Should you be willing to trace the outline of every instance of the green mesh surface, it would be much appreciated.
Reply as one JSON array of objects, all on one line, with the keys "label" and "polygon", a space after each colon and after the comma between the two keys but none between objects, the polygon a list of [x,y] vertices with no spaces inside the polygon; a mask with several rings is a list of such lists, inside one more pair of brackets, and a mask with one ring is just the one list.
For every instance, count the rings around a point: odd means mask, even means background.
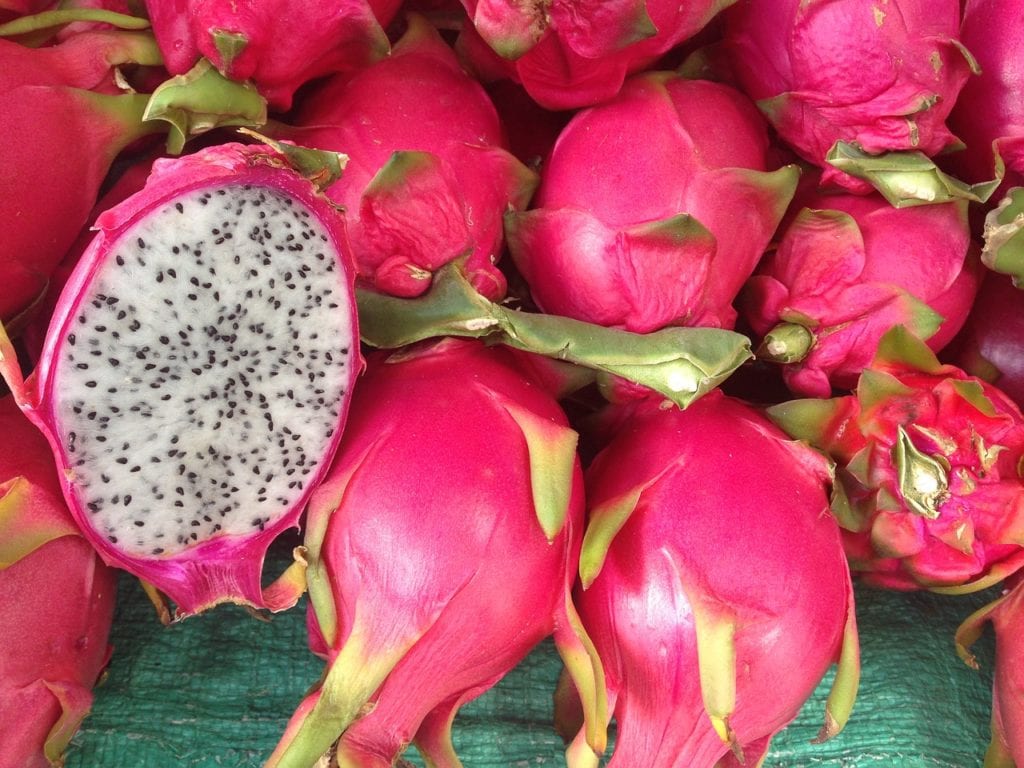
[{"label": "green mesh surface", "polygon": [[[229,605],[170,627],[161,626],[137,582],[123,576],[112,639],[115,650],[105,683],[97,689],[94,710],[71,745],[66,768],[244,768],[261,766],[307,688],[319,677],[322,665],[305,647],[305,603],[264,623],[241,609]],[[828,681],[820,686],[795,723],[775,740],[765,768],[835,767],[980,768],[988,736],[992,649],[990,634],[978,646],[981,674],[964,666],[953,652],[952,635],[961,619],[992,597],[992,593],[960,598],[857,589],[863,660],[862,688],[853,717],[844,732],[828,744],[810,744],[820,725]],[[463,708],[454,727],[456,748],[467,768],[564,766],[561,744],[550,728],[551,694],[560,666],[552,644],[545,643],[488,693]],[[274,574],[284,564],[279,558],[267,567]]]}]

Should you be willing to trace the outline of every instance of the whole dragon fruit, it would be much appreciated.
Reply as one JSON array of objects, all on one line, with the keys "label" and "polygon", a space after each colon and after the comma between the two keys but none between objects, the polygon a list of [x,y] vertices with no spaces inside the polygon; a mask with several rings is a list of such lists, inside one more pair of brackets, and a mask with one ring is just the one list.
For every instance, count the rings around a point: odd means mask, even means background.
[{"label": "whole dragon fruit", "polygon": [[1024,764],[1024,668],[1020,663],[1024,649],[1024,584],[1018,575],[1008,580],[1002,595],[994,601],[976,611],[961,624],[956,635],[957,650],[963,660],[974,669],[979,669],[977,660],[969,649],[981,635],[986,623],[991,623],[995,633],[995,663],[993,687],[992,738],[985,759],[985,766],[992,768],[1011,768]]},{"label": "whole dragon fruit", "polygon": [[666,52],[698,33],[717,14],[736,0],[705,0],[683,3],[660,0],[632,0],[610,3],[586,3],[575,0],[554,0],[542,3],[508,2],[504,0],[461,0],[472,22],[465,25],[457,46],[486,79],[505,77],[520,83],[537,103],[551,110],[564,110],[590,106],[616,96],[627,76],[650,66]]},{"label": "whole dragon fruit", "polygon": [[5,147],[0,172],[0,218],[4,223],[4,235],[0,242],[0,269],[4,276],[4,289],[0,295],[0,320],[9,323],[30,308],[46,289],[48,278],[85,223],[108,170],[120,152],[142,136],[160,130],[159,125],[142,121],[147,98],[144,94],[116,94],[115,73],[120,64],[159,64],[160,58],[154,42],[146,33],[108,31],[79,34],[57,45],[34,49],[0,38],[0,142]]},{"label": "whole dragon fruit", "polygon": [[962,327],[978,288],[982,271],[976,248],[972,249],[965,201],[896,209],[878,194],[870,195],[798,195],[799,211],[785,230],[776,249],[765,257],[743,293],[742,310],[753,330],[765,338],[760,355],[784,364],[783,373],[788,386],[798,395],[829,397],[834,388],[850,389],[873,358],[879,340],[891,327],[902,324],[936,351],[942,349]]},{"label": "whole dragon fruit", "polygon": [[[582,478],[576,453],[576,436],[553,397],[523,374],[505,350],[469,340],[449,339],[389,356],[372,356],[355,397],[342,445],[327,480],[311,499],[306,539],[313,648],[328,658],[327,673],[298,709],[267,767],[312,768],[330,748],[333,764],[350,768],[383,768],[394,765],[407,745],[414,742],[430,765],[460,766],[451,741],[451,723],[460,706],[489,689],[549,633],[581,688],[592,726],[603,719],[600,668],[569,596],[578,563],[583,511]],[[601,750],[600,732],[594,730],[591,743]]]},{"label": "whole dragon fruit", "polygon": [[[999,170],[997,162],[1003,165],[1003,193],[1010,187],[1024,185],[1024,103],[1019,96],[1024,90],[1024,67],[1019,53],[1024,43],[1024,3],[1019,0],[967,0],[964,5],[960,39],[976,56],[981,69],[980,75],[968,79],[949,117],[950,125],[966,145],[963,150],[949,155],[948,164],[959,174],[973,182],[992,179]],[[1001,196],[998,192],[993,199],[998,200]]]},{"label": "whole dragon fruit", "polygon": [[870,154],[913,149],[931,157],[958,144],[945,122],[962,87],[977,65],[958,39],[961,4],[956,0],[894,0],[881,4],[868,0],[740,0],[726,12],[725,44],[736,76],[743,89],[756,101],[785,141],[805,159],[823,168],[822,183],[839,185],[857,193],[870,192],[870,185],[830,165],[826,159],[837,142],[851,143]]},{"label": "whole dragon fruit", "polygon": [[350,235],[359,275],[382,292],[405,297],[418,296],[429,287],[433,271],[452,260],[465,258],[464,270],[472,285],[487,298],[498,299],[506,292],[505,278],[494,264],[503,248],[502,216],[507,208],[524,209],[536,185],[535,175],[509,153],[496,110],[482,86],[464,73],[450,48],[422,17],[410,14],[408,28],[387,59],[355,73],[332,78],[306,99],[295,118],[300,129],[292,135],[305,145],[344,152],[350,158],[345,173],[326,193],[348,212]]},{"label": "whole dragon fruit", "polygon": [[1024,565],[1020,533],[1024,520],[1024,417],[1013,401],[996,388],[954,366],[941,364],[924,343],[898,325],[883,337],[874,362],[861,374],[855,394],[831,399],[798,400],[771,407],[768,414],[792,436],[807,441],[835,461],[838,468],[833,510],[844,529],[844,542],[851,564],[867,582],[888,588],[908,590],[926,588],[948,592],[967,592],[990,586]]},{"label": "whole dragon fruit", "polygon": [[115,572],[103,565],[88,542],[80,536],[64,504],[56,472],[46,440],[20,412],[12,397],[0,399],[0,746],[0,768],[47,768],[63,764],[62,754],[93,703],[91,689],[109,658],[108,638],[115,602]]},{"label": "whole dragon fruit", "polygon": [[[684,410],[635,403],[620,429],[587,469],[588,526],[581,556],[582,591],[576,594],[580,615],[605,665],[610,715],[618,721],[616,744],[608,767],[704,768],[763,764],[771,737],[793,720],[833,662],[840,663],[819,739],[829,738],[843,728],[853,704],[859,679],[859,653],[851,583],[836,523],[828,513],[830,466],[820,454],[788,438],[752,406],[714,391]],[[597,766],[597,758],[582,751],[572,767]]]},{"label": "whole dragon fruit", "polygon": [[965,324],[955,340],[944,350],[943,359],[996,386],[1020,405],[1024,405],[1024,292],[1014,287],[1009,277],[993,273],[986,273]]},{"label": "whole dragon fruit", "polygon": [[383,29],[395,15],[399,4],[398,0],[358,0],[291,2],[287,0],[251,0],[241,3],[230,0],[146,0],[145,5],[169,72],[173,75],[187,74],[203,56],[225,76],[236,81],[251,81],[273,109],[290,109],[295,92],[303,85],[321,76],[362,67],[388,54],[388,41]]},{"label": "whole dragon fruit", "polygon": [[11,345],[4,340],[1,371],[26,414],[48,437],[59,467],[66,500],[78,524],[106,561],[130,571],[175,602],[182,617],[226,600],[275,610],[293,604],[303,588],[299,561],[272,587],[261,588],[260,573],[264,551],[279,533],[295,525],[308,497],[327,468],[344,424],[349,391],[360,368],[350,258],[341,215],[288,163],[298,150],[226,143],[176,160],[158,160],[144,190],[97,218],[98,235],[83,256],[60,297],[38,368],[23,382]]},{"label": "whole dragon fruit", "polygon": [[[631,78],[615,99],[576,114],[559,137],[544,168],[532,211],[507,215],[507,235],[512,258],[529,284],[533,298],[543,311],[642,333],[668,325],[732,327],[736,316],[733,300],[763,254],[795,190],[798,173],[794,166],[771,170],[766,124],[742,94],[722,84],[688,79],[671,72],[649,72]],[[644,126],[644,141],[637,141],[637,126]]]}]

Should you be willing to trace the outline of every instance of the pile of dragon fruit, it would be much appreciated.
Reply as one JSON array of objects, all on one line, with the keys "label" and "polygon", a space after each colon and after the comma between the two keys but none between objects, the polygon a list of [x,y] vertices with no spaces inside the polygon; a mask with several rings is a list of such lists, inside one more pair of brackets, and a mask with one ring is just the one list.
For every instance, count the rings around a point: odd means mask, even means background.
[{"label": "pile of dragon fruit", "polygon": [[[995,628],[991,745],[976,745],[987,767],[1024,766],[1024,374],[1024,50],[1023,0],[544,0],[144,0],[0,0],[0,374],[0,767],[59,767],[107,665],[117,569],[136,579],[166,624],[237,604],[263,616],[307,606],[309,647],[326,665],[264,759],[267,768],[386,768],[414,747],[430,767],[456,768],[456,715],[550,637],[564,666],[552,713],[569,768],[721,768],[759,764],[826,675],[833,675],[818,739],[831,739],[855,720],[860,658],[853,584],[956,595],[991,590],[994,602],[966,616],[948,651],[975,665],[970,645]],[[263,573],[268,548],[299,541],[282,573]]]}]

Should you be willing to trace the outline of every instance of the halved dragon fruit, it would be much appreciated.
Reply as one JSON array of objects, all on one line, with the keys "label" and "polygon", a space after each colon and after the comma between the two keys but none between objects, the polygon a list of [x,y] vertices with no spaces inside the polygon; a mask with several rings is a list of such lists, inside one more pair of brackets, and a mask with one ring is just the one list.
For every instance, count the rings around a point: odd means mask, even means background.
[{"label": "halved dragon fruit", "polygon": [[989,587],[1024,566],[1021,532],[1024,522],[1024,416],[1014,402],[995,387],[951,365],[942,365],[925,344],[899,325],[883,336],[873,363],[862,373],[854,395],[828,399],[796,400],[769,408],[769,415],[789,433],[827,454],[837,464],[833,511],[844,530],[844,544],[851,564],[864,581],[887,588],[907,590],[926,588],[955,594]]},{"label": "halved dragon fruit", "polygon": [[758,356],[784,364],[783,375],[789,388],[802,396],[829,397],[835,388],[852,389],[861,371],[871,362],[882,335],[895,325],[905,325],[935,351],[942,349],[964,324],[983,273],[976,247],[972,247],[965,201],[897,209],[880,195],[806,194],[797,196],[799,211],[783,232],[777,248],[767,255],[747,285],[740,306],[755,332],[765,337]]},{"label": "halved dragon fruit", "polygon": [[109,657],[108,637],[114,612],[116,573],[105,566],[76,528],[62,498],[58,477],[45,439],[22,414],[11,396],[0,399],[0,768],[48,768],[61,765],[63,752],[93,703],[91,690]]},{"label": "halved dragon fruit", "polygon": [[98,218],[98,233],[61,295],[37,370],[24,382],[9,343],[4,339],[1,371],[25,412],[48,437],[59,465],[67,501],[79,525],[108,562],[127,569],[173,600],[181,617],[227,601],[275,610],[292,605],[303,587],[299,562],[275,585],[261,589],[260,570],[267,545],[296,521],[335,450],[345,419],[349,391],[360,368],[350,258],[341,216],[289,162],[289,155],[265,146],[225,144],[176,160],[158,160],[145,189]]},{"label": "halved dragon fruit", "polygon": [[[576,452],[577,438],[553,396],[521,372],[521,363],[505,349],[473,340],[447,339],[388,355],[376,352],[354,398],[351,417],[331,472],[311,501],[306,537],[313,648],[329,661],[324,677],[302,702],[267,767],[302,768],[328,764],[354,768],[394,767],[409,743],[415,743],[430,766],[461,766],[451,740],[452,721],[461,705],[488,690],[545,637],[553,633],[555,644],[584,694],[587,722],[594,725],[602,718],[600,664],[580,624],[570,594],[578,563],[583,511],[583,481]],[[596,749],[604,747],[598,731],[588,732]]]},{"label": "halved dragon fruit", "polygon": [[[828,513],[830,466],[821,455],[786,436],[755,408],[715,390],[684,410],[651,402],[631,403],[620,416],[620,428],[587,469],[588,525],[581,556],[582,590],[575,594],[581,617],[604,663],[609,695],[608,717],[615,716],[619,729],[609,768],[705,768],[762,764],[771,738],[795,717],[833,661],[839,663],[820,738],[836,735],[849,717],[859,680],[859,656],[852,587],[837,525]],[[570,764],[574,768],[597,767],[597,758],[575,743]],[[559,709],[559,719],[572,718],[571,709]]]}]

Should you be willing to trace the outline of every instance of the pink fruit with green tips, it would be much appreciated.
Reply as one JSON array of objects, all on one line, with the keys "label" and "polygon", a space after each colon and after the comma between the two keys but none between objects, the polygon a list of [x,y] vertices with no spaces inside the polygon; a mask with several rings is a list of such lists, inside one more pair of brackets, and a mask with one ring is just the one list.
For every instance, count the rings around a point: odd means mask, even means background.
[{"label": "pink fruit with green tips", "polygon": [[328,659],[324,677],[300,705],[268,765],[277,768],[312,768],[335,743],[338,764],[347,768],[391,767],[411,742],[431,765],[460,765],[451,740],[452,721],[461,706],[490,688],[549,634],[583,693],[592,743],[604,746],[596,726],[603,715],[599,665],[569,596],[577,567],[583,515],[582,476],[576,454],[576,437],[553,396],[521,372],[514,357],[476,341],[449,339],[387,356],[373,356],[355,397],[342,445],[328,477],[311,501],[306,538],[313,647]]},{"label": "pink fruit with green tips", "polygon": [[702,0],[683,4],[666,0],[617,0],[601,3],[583,3],[576,0],[555,0],[545,3],[509,2],[502,0],[462,0],[469,18],[457,45],[477,70],[492,78],[505,77],[520,83],[537,103],[550,110],[569,110],[593,105],[615,97],[628,75],[649,67],[664,54],[702,30],[722,9],[736,0]]},{"label": "pink fruit with green tips", "polygon": [[874,362],[861,374],[855,394],[829,399],[798,400],[771,407],[768,412],[787,432],[826,453],[838,466],[833,510],[844,529],[844,543],[853,568],[868,582],[893,589],[934,589],[950,592],[965,592],[988,587],[1024,565],[1024,481],[1020,475],[1024,452],[1024,418],[1016,404],[1000,390],[954,366],[941,364],[927,346],[900,326],[884,335]]},{"label": "pink fruit with green tips", "polygon": [[146,8],[171,75],[181,75],[190,71],[204,57],[224,75],[239,82],[250,81],[273,108],[284,111],[291,107],[295,92],[306,83],[323,76],[364,66],[388,54],[388,41],[383,28],[389,24],[398,9],[397,0],[350,0],[291,3],[284,0],[258,0],[240,3],[229,0],[146,0]]},{"label": "pink fruit with green tips", "polygon": [[92,688],[109,658],[108,636],[114,612],[116,573],[102,564],[89,542],[79,534],[63,501],[56,469],[45,439],[19,411],[11,395],[0,400],[0,578],[0,731],[3,735],[0,757],[1,768],[45,768],[62,764],[63,752],[92,705]]},{"label": "pink fruit with green tips", "polygon": [[747,285],[742,300],[743,313],[756,333],[765,338],[758,355],[783,364],[783,377],[793,392],[803,396],[829,397],[834,389],[850,389],[873,358],[882,335],[895,325],[904,325],[936,351],[941,350],[961,328],[971,308],[983,272],[976,247],[972,247],[966,205],[963,201],[897,209],[877,194],[868,196],[803,194],[795,201],[799,211],[782,233],[777,248],[767,255]]},{"label": "pink fruit with green tips", "polygon": [[464,260],[463,270],[473,287],[491,300],[505,296],[505,277],[496,265],[503,246],[502,216],[507,209],[524,209],[533,192],[537,177],[510,153],[496,109],[482,86],[464,72],[452,51],[425,19],[410,14],[408,29],[396,44],[390,57],[358,72],[332,78],[310,95],[296,116],[297,130],[289,134],[305,145],[344,152],[350,158],[344,175],[326,191],[348,213],[350,238],[360,277],[380,292],[411,298],[428,290],[434,271],[454,260]]},{"label": "pink fruit with green tips", "polygon": [[[994,179],[1001,163],[1004,175],[1002,191],[1024,184],[1024,107],[1020,95],[1024,89],[1024,65],[1019,54],[1024,41],[1024,4],[1018,0],[968,0],[964,4],[961,40],[977,58],[981,72],[966,83],[950,114],[950,124],[967,146],[947,158],[951,167],[968,180],[977,182]],[[1003,194],[997,193],[992,199],[997,202]]]},{"label": "pink fruit with green tips", "polygon": [[1008,580],[1001,596],[975,612],[962,623],[956,634],[956,646],[961,658],[970,666],[978,670],[978,661],[970,651],[970,646],[981,637],[986,624],[990,624],[995,633],[995,666],[993,674],[993,705],[991,725],[992,737],[985,758],[985,765],[995,768],[1010,768],[1024,763],[1024,668],[1020,663],[1024,647],[1024,589],[1018,575]]},{"label": "pink fruit with green tips", "polygon": [[0,220],[4,221],[4,235],[0,244],[0,267],[4,275],[4,289],[0,298],[0,320],[9,323],[22,316],[45,291],[49,277],[88,218],[106,174],[121,151],[146,134],[156,132],[158,127],[142,120],[147,97],[141,94],[116,94],[115,73],[118,66],[134,63],[160,64],[159,51],[146,33],[110,31],[81,33],[56,45],[34,49],[0,38],[0,141],[6,147],[0,181]]},{"label": "pink fruit with green tips", "polygon": [[959,40],[960,4],[957,0],[930,2],[903,0],[880,4],[867,0],[740,0],[723,15],[726,21],[725,43],[734,73],[743,89],[757,102],[784,140],[804,158],[823,169],[822,182],[866,194],[871,185],[831,166],[826,158],[838,141],[849,143],[870,154],[911,150],[931,156],[956,147],[958,142],[945,123],[961,90],[978,66]]},{"label": "pink fruit with green tips", "polygon": [[[630,405],[617,431],[587,470],[588,525],[581,557],[582,589],[576,594],[582,620],[605,664],[610,715],[617,720],[617,738],[609,766],[665,768],[758,765],[764,761],[772,736],[793,720],[833,662],[839,663],[820,738],[829,738],[843,728],[852,707],[859,678],[859,654],[850,577],[836,523],[828,514],[830,466],[820,454],[786,436],[753,407],[715,391],[682,411],[648,402]],[[598,765],[597,757],[575,744],[573,768]]]},{"label": "pink fruit with green tips", "polygon": [[[652,72],[632,77],[615,99],[578,113],[561,133],[542,171],[542,180],[531,210],[506,216],[510,252],[536,303],[546,312],[642,333],[670,325],[733,327],[736,315],[732,302],[764,252],[794,192],[799,171],[793,165],[775,170],[771,164],[766,124],[746,98],[733,88],[711,82],[690,80],[671,72]],[[637,126],[645,126],[643,141],[637,139]]]}]

